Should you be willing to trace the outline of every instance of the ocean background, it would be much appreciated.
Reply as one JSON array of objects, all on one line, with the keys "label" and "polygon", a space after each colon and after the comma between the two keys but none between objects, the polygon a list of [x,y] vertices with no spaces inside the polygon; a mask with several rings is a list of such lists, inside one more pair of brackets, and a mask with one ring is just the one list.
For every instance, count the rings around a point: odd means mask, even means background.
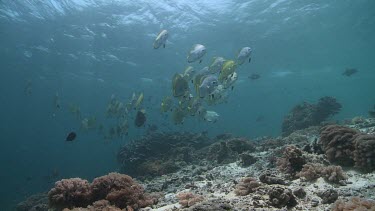
[{"label": "ocean background", "polygon": [[[375,103],[375,62],[374,58],[375,40],[375,0],[309,0],[303,1],[281,0],[260,0],[244,1],[224,0],[182,1],[70,0],[0,0],[0,133],[1,137],[0,160],[0,202],[3,210],[11,210],[14,205],[31,194],[49,190],[54,183],[51,174],[58,171],[58,179],[72,177],[93,178],[119,169],[116,154],[120,146],[130,140],[139,138],[146,133],[146,128],[136,128],[132,125],[126,138],[107,141],[95,131],[80,131],[80,123],[69,111],[68,106],[71,102],[79,105],[83,116],[96,116],[99,123],[111,125],[113,121],[105,118],[105,110],[112,95],[123,101],[129,100],[133,92],[144,92],[148,124],[156,124],[160,131],[180,131],[199,132],[206,131],[213,136],[224,132],[251,138],[280,135],[282,119],[295,105],[304,101],[314,103],[322,96],[333,96],[344,106],[334,120],[343,120],[358,116],[366,116]],[[175,126],[169,118],[159,113],[161,98],[171,94],[171,79],[176,72],[182,73],[187,65],[186,56],[191,46],[198,43],[205,44],[207,51],[202,63],[192,64],[198,70],[209,64],[214,56],[234,59],[238,50],[249,45],[253,50],[252,61],[239,67],[238,72],[239,77],[227,103],[211,107],[220,115],[219,121],[213,124],[190,118],[182,125]],[[155,38],[162,29],[167,29],[170,35],[165,49],[153,49],[152,45]],[[66,135],[71,131],[76,131],[78,136],[74,142],[65,142]],[[349,77],[342,75],[346,68],[356,68],[359,72]],[[57,92],[61,103],[61,109],[54,107],[54,98]],[[253,73],[261,74],[261,78],[253,81],[248,78]],[[31,94],[24,93],[29,86]]]}]

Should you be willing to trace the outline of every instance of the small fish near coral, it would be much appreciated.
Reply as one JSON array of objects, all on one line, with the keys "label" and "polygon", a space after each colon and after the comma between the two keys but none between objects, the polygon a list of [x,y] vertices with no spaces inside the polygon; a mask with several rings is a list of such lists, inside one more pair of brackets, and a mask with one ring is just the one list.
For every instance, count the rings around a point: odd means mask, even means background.
[{"label": "small fish near coral", "polygon": [[74,141],[76,137],[77,136],[75,132],[70,132],[66,138],[66,141],[69,142]]},{"label": "small fish near coral", "polygon": [[346,76],[349,77],[358,72],[359,71],[355,68],[346,68],[346,70],[341,74]]}]

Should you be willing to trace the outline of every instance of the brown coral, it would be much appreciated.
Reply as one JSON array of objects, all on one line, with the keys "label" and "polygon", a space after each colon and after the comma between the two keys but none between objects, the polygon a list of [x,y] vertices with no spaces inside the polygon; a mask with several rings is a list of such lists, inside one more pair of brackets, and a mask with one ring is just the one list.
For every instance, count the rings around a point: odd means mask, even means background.
[{"label": "brown coral", "polygon": [[235,192],[236,195],[244,196],[249,194],[255,192],[255,190],[262,185],[258,182],[257,182],[255,178],[247,177],[243,178],[242,178],[240,182],[236,185]]},{"label": "brown coral", "polygon": [[363,134],[358,131],[354,129],[342,126],[334,125],[330,125],[322,128],[320,141],[319,141],[329,161],[337,163],[341,165],[348,166],[354,166],[362,169],[367,171],[371,171],[375,169],[375,135],[371,134]]},{"label": "brown coral", "polygon": [[301,150],[293,145],[288,145],[290,146],[286,146],[283,152],[283,156],[277,160],[277,165],[279,170],[287,174],[292,177],[294,177],[297,172],[301,170],[306,161]]},{"label": "brown coral", "polygon": [[329,166],[325,166],[321,164],[317,164],[309,163],[304,165],[302,170],[297,174],[297,176],[306,178],[309,182],[310,181],[314,180],[320,177],[322,177],[329,182],[333,183],[337,183],[341,184],[342,182],[348,178],[347,176],[340,166],[332,166],[334,165]]},{"label": "brown coral", "polygon": [[362,199],[357,197],[354,197],[349,200],[351,201],[346,202],[342,200],[340,200],[336,201],[332,208],[332,211],[374,211],[375,209],[375,201]]},{"label": "brown coral", "polygon": [[117,173],[111,173],[109,174],[95,179],[92,183],[92,188],[93,196],[95,200],[106,199],[112,204],[120,208],[132,207],[133,209],[137,209],[143,207],[153,204],[153,200],[144,194],[144,190],[142,186],[135,182],[130,176]]},{"label": "brown coral", "polygon": [[353,166],[354,164],[353,156],[354,148],[353,142],[355,138],[359,135],[359,131],[354,129],[343,126],[335,125],[330,125],[322,128],[319,143],[322,147],[329,161],[342,165],[349,166]]},{"label": "brown coral", "polygon": [[182,207],[189,207],[194,205],[202,201],[203,201],[203,197],[199,195],[196,195],[190,192],[188,192],[178,193],[177,198],[179,199],[179,203],[180,203]]},{"label": "brown coral", "polygon": [[354,144],[355,148],[354,155],[355,166],[366,170],[371,171],[375,169],[375,135],[371,134],[372,135],[364,134],[356,137],[355,141],[354,139]]},{"label": "brown coral", "polygon": [[88,181],[80,178],[72,178],[70,179],[63,179],[55,183],[55,187],[50,190],[48,194],[49,203],[50,207],[59,209],[66,208],[72,208],[76,206],[85,207],[92,203],[92,190]]}]

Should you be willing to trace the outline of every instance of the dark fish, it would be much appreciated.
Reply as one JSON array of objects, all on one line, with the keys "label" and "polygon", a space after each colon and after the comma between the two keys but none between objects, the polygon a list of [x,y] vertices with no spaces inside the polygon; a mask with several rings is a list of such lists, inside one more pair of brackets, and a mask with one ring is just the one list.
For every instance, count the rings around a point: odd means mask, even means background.
[{"label": "dark fish", "polygon": [[143,126],[146,121],[146,116],[144,112],[142,111],[138,111],[136,115],[135,122],[134,121],[135,125],[135,126],[139,127]]},{"label": "dark fish", "polygon": [[259,116],[255,119],[255,122],[260,122],[264,120],[264,116],[261,115]]},{"label": "dark fish", "polygon": [[255,74],[251,74],[248,78],[252,80],[255,80],[260,78],[261,76],[259,74],[253,73]]},{"label": "dark fish", "polygon": [[348,68],[341,74],[349,77],[352,75],[358,72],[359,71],[355,68]]},{"label": "dark fish", "polygon": [[77,136],[75,132],[70,132],[66,138],[66,141],[73,141],[76,137]]}]

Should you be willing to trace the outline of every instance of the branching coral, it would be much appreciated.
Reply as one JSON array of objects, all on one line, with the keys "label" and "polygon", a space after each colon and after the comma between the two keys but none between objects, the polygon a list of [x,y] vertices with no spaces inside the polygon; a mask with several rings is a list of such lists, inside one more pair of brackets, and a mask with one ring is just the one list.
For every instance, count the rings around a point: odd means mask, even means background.
[{"label": "branching coral", "polygon": [[304,165],[302,170],[297,174],[297,176],[306,178],[309,182],[310,181],[314,180],[320,177],[322,177],[329,182],[341,184],[342,182],[348,178],[344,171],[342,170],[341,166],[325,166],[321,164],[317,164],[309,163]]},{"label": "branching coral", "polygon": [[346,202],[342,200],[338,200],[334,205],[333,204],[332,211],[371,211],[375,210],[375,201],[362,199],[357,197],[354,197],[349,200],[351,201]]},{"label": "branching coral", "polygon": [[55,187],[50,190],[48,194],[49,201],[49,205],[54,208],[60,209],[65,208],[72,208],[76,206],[85,207],[92,203],[92,191],[89,181],[78,178],[73,178],[69,179],[63,179],[55,183]]},{"label": "branching coral", "polygon": [[310,126],[319,125],[323,121],[332,116],[338,113],[341,109],[341,105],[337,102],[335,98],[326,96],[319,99],[318,104],[313,104],[305,102],[301,104],[295,106],[291,111],[284,119],[282,126],[282,132],[283,136],[287,136],[294,131],[306,128]]},{"label": "branching coral", "polygon": [[290,146],[286,146],[283,152],[283,156],[277,160],[277,165],[280,171],[281,171],[287,174],[292,177],[294,177],[297,172],[301,170],[303,166],[306,162],[306,160],[303,155],[301,150],[293,145],[288,145]]},{"label": "branching coral", "polygon": [[249,194],[255,192],[255,190],[262,185],[258,182],[257,182],[255,178],[247,177],[243,178],[242,178],[240,182],[236,185],[235,192],[236,195],[244,196]]},{"label": "branching coral", "polygon": [[194,205],[202,201],[203,201],[203,197],[199,195],[196,195],[190,192],[188,192],[178,193],[177,198],[179,199],[179,203],[180,203],[182,207],[189,207]]}]

